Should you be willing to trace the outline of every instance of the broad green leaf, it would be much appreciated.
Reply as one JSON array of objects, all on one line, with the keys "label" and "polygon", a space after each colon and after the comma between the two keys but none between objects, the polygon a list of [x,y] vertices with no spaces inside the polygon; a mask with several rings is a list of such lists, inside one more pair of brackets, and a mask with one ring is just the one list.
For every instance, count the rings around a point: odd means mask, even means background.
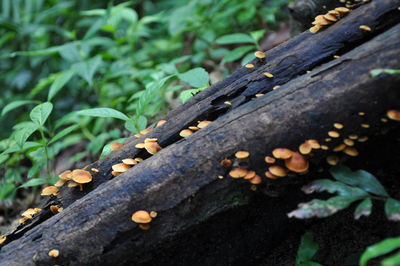
[{"label": "broad green leaf", "polygon": [[354,213],[354,217],[355,219],[359,219],[362,216],[368,216],[371,214],[372,208],[372,202],[370,198],[366,198],[368,199],[364,199],[357,207]]},{"label": "broad green leaf", "polygon": [[208,86],[209,80],[209,76],[205,69],[198,67],[200,68],[195,68],[181,74],[178,74],[178,78],[182,81],[189,84],[189,85],[193,87],[200,88]]},{"label": "broad green leaf", "polygon": [[396,266],[400,265],[400,252],[398,253],[393,255],[383,260],[382,259],[381,266]]},{"label": "broad green leaf", "polygon": [[299,248],[297,252],[296,261],[296,266],[303,265],[301,264],[310,261],[315,255],[316,254],[318,249],[319,249],[319,245],[313,240],[313,236],[311,232],[307,232],[302,236],[301,241]]},{"label": "broad green leaf", "polygon": [[222,61],[222,63],[230,62],[239,59],[244,56],[244,54],[255,48],[253,45],[246,45],[248,46],[244,46],[238,47],[231,51],[226,55],[224,57]]},{"label": "broad green leaf", "polygon": [[15,152],[17,152],[32,148],[38,147],[43,145],[43,144],[36,142],[32,142],[26,141],[28,142],[25,142],[22,148],[20,147],[16,144],[6,150],[0,154],[0,156],[3,155]]},{"label": "broad green leaf", "polygon": [[142,115],[143,116],[140,116],[137,120],[137,121],[138,128],[140,131],[145,129],[146,128],[148,121],[147,123],[147,119],[146,117]]},{"label": "broad green leaf", "polygon": [[78,125],[72,125],[62,130],[58,133],[49,141],[49,145],[55,142],[60,139],[69,134],[75,130],[80,126]]},{"label": "broad green leaf", "polygon": [[48,102],[44,102],[46,103],[43,103],[34,107],[30,113],[30,117],[33,122],[40,126],[43,126],[51,112],[53,108],[53,107],[52,103]]},{"label": "broad green leaf", "polygon": [[73,70],[68,70],[63,72],[57,73],[57,75],[55,79],[50,88],[48,95],[48,101],[51,101],[52,99],[62,88],[74,75],[75,74]]},{"label": "broad green leaf", "polygon": [[393,251],[399,248],[400,248],[400,237],[396,237],[398,238],[388,238],[380,242],[375,244],[368,247],[361,256],[359,262],[360,266],[366,266],[368,261],[371,259],[384,255]]},{"label": "broad green leaf", "polygon": [[244,65],[248,63],[255,58],[255,57],[254,53],[250,53],[248,54],[244,57],[243,58],[241,62],[242,65]]},{"label": "broad green leaf", "polygon": [[116,139],[111,141],[104,146],[102,152],[100,156],[100,158],[102,158],[106,156],[112,152],[111,148],[110,150],[110,145],[115,142],[119,142],[122,143],[127,139],[125,138],[118,138],[120,139]]},{"label": "broad green leaf", "polygon": [[59,51],[60,56],[70,62],[76,62],[81,61],[81,56],[77,47],[78,42],[71,42],[73,43],[68,43],[62,46]]},{"label": "broad green leaf", "polygon": [[101,56],[97,56],[93,58],[84,62],[77,63],[73,65],[72,64],[72,69],[80,76],[90,84],[88,85],[92,85],[93,81],[93,77],[101,63],[102,63],[102,59]]},{"label": "broad green leaf", "polygon": [[52,74],[39,80],[38,84],[31,90],[30,95],[32,97],[33,97],[40,92],[45,88],[51,84],[53,83],[57,76],[55,75],[57,74]]},{"label": "broad green leaf", "polygon": [[336,196],[338,197],[333,197],[325,201],[323,200],[315,199],[309,202],[299,204],[299,208],[287,214],[290,219],[291,218],[306,219],[314,217],[321,218],[330,216],[343,209],[348,207],[352,203],[361,199],[363,197],[355,196]]},{"label": "broad green leaf", "polygon": [[257,42],[264,36],[265,32],[265,30],[263,29],[259,30],[250,32],[251,37],[256,41],[254,42]]},{"label": "broad green leaf", "polygon": [[240,33],[233,33],[235,34],[231,34],[223,36],[217,39],[216,42],[218,44],[228,44],[247,43],[254,43],[254,39],[250,36],[246,34]]},{"label": "broad green leaf", "polygon": [[310,184],[303,187],[302,189],[306,194],[310,194],[314,192],[321,192],[326,191],[330,193],[337,193],[341,196],[356,196],[365,197],[369,195],[368,193],[361,189],[356,187],[352,187],[345,184],[341,182],[338,182],[327,179],[319,179],[321,180],[316,180],[314,181]]},{"label": "broad green leaf", "polygon": [[26,187],[30,187],[46,184],[47,182],[47,180],[43,178],[35,178],[33,179],[32,179],[20,186],[18,187],[21,188]]},{"label": "broad green leaf", "polygon": [[386,200],[385,207],[385,212],[388,219],[392,221],[400,221],[400,202],[394,199],[390,198]]},{"label": "broad green leaf", "polygon": [[17,144],[21,148],[22,148],[27,139],[38,129],[38,126],[35,124],[31,122],[32,123],[27,124],[22,128],[18,130],[17,131],[14,136],[14,138]]},{"label": "broad green leaf", "polygon": [[125,129],[132,133],[135,133],[140,131],[136,125],[135,121],[133,120],[129,120],[124,123],[124,125]]},{"label": "broad green leaf", "polygon": [[93,109],[89,109],[77,111],[77,114],[80,115],[90,116],[95,117],[114,118],[124,120],[126,121],[130,119],[130,118],[121,112],[111,108],[91,108]]},{"label": "broad green leaf", "polygon": [[7,183],[9,184],[4,184],[0,185],[0,200],[3,200],[10,197],[13,193],[15,190],[15,185],[13,184]]},{"label": "broad green leaf", "polygon": [[339,165],[331,168],[330,172],[335,179],[339,181],[352,186],[356,186],[366,191],[380,196],[384,196],[388,197],[389,196],[385,189],[377,179],[373,175],[368,172],[363,170],[353,171],[349,168],[343,165]]},{"label": "broad green leaf", "polygon": [[14,101],[6,105],[3,109],[1,115],[3,116],[7,113],[21,106],[34,103],[37,103],[37,101],[29,100],[21,100],[17,101]]}]

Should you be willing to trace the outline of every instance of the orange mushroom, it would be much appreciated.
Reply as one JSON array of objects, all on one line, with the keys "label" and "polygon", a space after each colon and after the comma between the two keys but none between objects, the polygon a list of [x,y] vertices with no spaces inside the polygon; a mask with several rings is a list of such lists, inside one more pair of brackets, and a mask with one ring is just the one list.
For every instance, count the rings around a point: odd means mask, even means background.
[{"label": "orange mushroom", "polygon": [[309,167],[309,163],[307,159],[304,156],[297,152],[294,152],[292,156],[288,159],[285,160],[285,166],[290,170],[297,173],[302,173],[307,171]]}]

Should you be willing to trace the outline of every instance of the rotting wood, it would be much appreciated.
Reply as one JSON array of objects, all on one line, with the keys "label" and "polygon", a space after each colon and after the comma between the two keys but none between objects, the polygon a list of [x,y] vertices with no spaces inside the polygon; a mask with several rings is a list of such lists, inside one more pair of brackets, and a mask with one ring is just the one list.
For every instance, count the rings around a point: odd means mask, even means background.
[{"label": "rotting wood", "polygon": [[[381,127],[381,118],[389,108],[399,108],[400,92],[398,88],[399,76],[386,75],[370,78],[370,70],[376,68],[395,68],[399,66],[400,38],[400,24],[337,59],[314,69],[311,73],[296,78],[264,97],[255,98],[220,117],[210,125],[189,137],[173,143],[155,155],[110,181],[102,184],[95,190],[74,202],[60,213],[43,222],[17,239],[3,246],[0,253],[0,265],[52,265],[59,261],[64,265],[104,265],[116,262],[117,257],[120,264],[139,261],[143,254],[149,253],[156,245],[211,216],[239,203],[229,199],[238,192],[244,200],[248,193],[242,187],[248,188],[248,184],[227,177],[221,181],[218,176],[227,174],[227,170],[218,164],[220,160],[232,156],[238,150],[250,151],[250,167],[261,175],[267,168],[262,159],[277,147],[287,147],[295,150],[305,139],[316,139],[322,142],[336,121],[344,124],[341,134],[374,135]],[[148,231],[142,231],[130,219],[132,213],[140,209],[157,211],[158,215],[152,222],[152,228]],[[50,249],[60,249],[60,254],[56,261],[47,254]],[[329,152],[319,151],[312,162],[322,160]],[[113,163],[105,159],[99,169],[111,167]],[[370,123],[370,129],[360,127],[361,123]],[[367,113],[364,117],[357,116],[360,111]],[[337,145],[337,141],[328,145]]]}]

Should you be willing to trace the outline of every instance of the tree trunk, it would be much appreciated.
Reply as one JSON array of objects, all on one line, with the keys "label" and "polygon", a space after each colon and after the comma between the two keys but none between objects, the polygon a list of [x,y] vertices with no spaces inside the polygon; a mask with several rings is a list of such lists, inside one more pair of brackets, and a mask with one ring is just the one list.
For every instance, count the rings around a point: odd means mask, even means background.
[{"label": "tree trunk", "polygon": [[[247,181],[231,179],[228,175],[229,169],[222,167],[219,162],[226,158],[232,158],[236,151],[245,150],[251,153],[247,167],[262,176],[267,169],[264,159],[275,147],[285,147],[295,150],[307,139],[315,139],[329,146],[329,150],[318,150],[310,160],[310,172],[315,171],[338,144],[347,136],[352,134],[379,138],[382,126],[381,119],[389,108],[400,108],[399,76],[383,74],[371,79],[370,70],[378,68],[399,68],[400,25],[387,29],[398,22],[399,16],[395,14],[400,1],[382,0],[369,3],[355,10],[347,17],[317,34],[306,32],[294,39],[268,52],[266,62],[253,61],[256,70],[240,69],[225,80],[213,86],[170,114],[167,123],[140,139],[130,138],[122,149],[91,165],[87,169],[97,168],[101,171],[94,175],[94,182],[84,186],[84,190],[65,188],[57,198],[49,200],[46,204],[60,204],[66,209],[53,217],[48,209],[28,223],[9,235],[0,253],[0,265],[97,265],[150,263],[157,249],[170,240],[174,243],[191,228],[217,214],[246,203],[257,194],[249,189],[250,185]],[[270,232],[271,246],[278,241],[277,235],[286,235],[278,229],[290,223],[284,214],[300,200],[300,196],[286,197],[281,207],[276,210],[276,203],[283,201],[271,198],[265,213],[278,214],[265,222],[264,227],[275,229]],[[299,175],[275,180],[264,180],[257,190],[269,194],[287,195],[288,191],[304,183],[309,177]],[[158,212],[158,216],[151,222],[151,230],[141,231],[131,219],[132,213],[141,209]],[[141,157],[145,160],[119,176],[111,179],[111,166],[126,158]],[[152,156],[134,146],[146,137],[157,138],[163,150]],[[179,136],[179,131],[205,118],[214,122],[184,140]],[[340,131],[341,137],[327,143],[323,142],[336,121],[345,125]],[[47,252],[52,249],[60,249],[60,257],[50,258]],[[366,32],[359,29],[359,25],[369,25],[374,31]],[[266,71],[273,73],[275,78],[268,79],[261,74]],[[356,144],[360,150],[366,149],[367,144]],[[334,54],[342,55],[339,59],[331,60]],[[278,90],[271,90],[274,85],[283,85]],[[263,97],[255,98],[256,93],[266,93]],[[232,101],[232,106],[225,105],[224,101]],[[367,114],[362,117],[357,114],[362,111]],[[364,128],[360,124],[369,124],[370,128]]]}]

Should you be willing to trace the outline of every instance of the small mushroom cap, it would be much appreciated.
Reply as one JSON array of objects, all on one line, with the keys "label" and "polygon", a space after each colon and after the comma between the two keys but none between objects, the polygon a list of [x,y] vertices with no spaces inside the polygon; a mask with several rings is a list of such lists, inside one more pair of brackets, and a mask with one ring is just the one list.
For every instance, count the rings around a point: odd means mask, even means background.
[{"label": "small mushroom cap", "polygon": [[334,166],[335,164],[336,166],[339,161],[339,157],[334,155],[331,155],[327,157],[326,160],[328,164]]},{"label": "small mushroom cap", "polygon": [[145,129],[141,131],[140,130],[140,134],[145,135],[149,133],[154,129],[151,128],[147,128]]},{"label": "small mushroom cap", "polygon": [[134,165],[138,163],[135,159],[131,158],[125,158],[127,159],[123,159],[122,162],[127,165]]},{"label": "small mushroom cap", "polygon": [[135,135],[134,133],[134,137],[139,138],[143,136],[144,135],[140,133],[136,133]]},{"label": "small mushroom cap", "polygon": [[256,172],[254,171],[248,171],[246,175],[245,174],[244,179],[249,180],[256,176]]},{"label": "small mushroom cap", "polygon": [[147,142],[144,147],[148,153],[152,154],[153,155],[160,151],[163,148],[156,142]]},{"label": "small mushroom cap", "polygon": [[358,139],[359,136],[355,134],[353,134],[348,137],[353,140],[354,140]]},{"label": "small mushroom cap", "polygon": [[54,186],[50,186],[43,188],[43,189],[41,193],[42,196],[48,196],[52,195],[56,196],[58,192],[58,188]]},{"label": "small mushroom cap", "polygon": [[369,26],[365,25],[361,25],[358,27],[362,30],[367,31],[372,31],[372,30]]},{"label": "small mushroom cap", "polygon": [[122,172],[112,171],[111,173],[114,177],[120,175],[121,173]]},{"label": "small mushroom cap", "polygon": [[333,22],[328,20],[323,16],[325,15],[320,15],[316,17],[315,20],[315,25],[319,25],[323,26],[328,25],[333,23]]},{"label": "small mushroom cap", "polygon": [[289,149],[285,148],[277,148],[272,151],[273,156],[278,159],[287,159],[291,157],[293,153],[294,152]]},{"label": "small mushroom cap", "polygon": [[141,223],[146,224],[151,222],[152,221],[152,217],[150,216],[149,212],[148,212],[144,210],[140,210],[133,213],[131,218],[133,222],[137,223]]},{"label": "small mushroom cap", "polygon": [[310,145],[308,142],[304,142],[306,143],[302,143],[299,147],[299,149],[300,153],[306,155],[311,153],[312,149],[311,143]]},{"label": "small mushroom cap", "polygon": [[145,148],[145,143],[139,143],[135,145],[135,148],[141,149]]},{"label": "small mushroom cap", "polygon": [[221,165],[228,168],[232,166],[232,164],[233,164],[231,160],[227,159],[223,159],[225,160],[221,160],[220,165]]},{"label": "small mushroom cap", "polygon": [[193,131],[196,131],[200,129],[201,128],[199,128],[195,126],[190,126],[187,128]]},{"label": "small mushroom cap", "polygon": [[367,136],[363,136],[361,137],[356,141],[361,142],[365,142],[369,139],[368,138]]},{"label": "small mushroom cap", "polygon": [[236,168],[232,169],[229,173],[229,175],[233,178],[241,178],[245,177],[248,171],[246,169],[240,168]]},{"label": "small mushroom cap", "polygon": [[73,182],[69,182],[67,186],[71,188],[74,187],[79,186],[79,183]]},{"label": "small mushroom cap", "polygon": [[370,128],[370,125],[368,124],[361,124],[361,127],[366,128]]},{"label": "small mushroom cap", "polygon": [[342,143],[343,144],[340,144],[333,148],[334,153],[335,152],[338,152],[343,151],[346,147],[346,145]]},{"label": "small mushroom cap", "polygon": [[167,122],[167,120],[161,120],[157,122],[156,127],[160,127],[161,126]]},{"label": "small mushroom cap", "polygon": [[249,69],[255,68],[254,67],[254,65],[249,63],[250,64],[246,64],[245,67]]},{"label": "small mushroom cap", "polygon": [[264,96],[266,94],[260,93],[256,94],[255,93],[255,97],[259,98],[260,97]]},{"label": "small mushroom cap", "polygon": [[336,138],[340,137],[340,134],[336,131],[329,131],[328,134],[330,137],[335,138]]},{"label": "small mushroom cap", "polygon": [[248,181],[252,184],[258,184],[262,183],[262,178],[258,175],[256,175]]},{"label": "small mushroom cap", "polygon": [[200,121],[197,126],[197,127],[201,129],[207,126],[212,123],[212,121],[204,120],[205,121]]},{"label": "small mushroom cap", "polygon": [[333,10],[335,10],[342,14],[345,14],[350,12],[350,9],[343,7],[338,7]]},{"label": "small mushroom cap", "polygon": [[31,218],[25,217],[23,217],[19,219],[19,223],[22,224],[29,220]]},{"label": "small mushroom cap", "polygon": [[323,15],[324,19],[325,19],[332,22],[336,22],[338,19],[337,17],[331,14],[329,14],[329,11],[327,14]]},{"label": "small mushroom cap", "polygon": [[344,125],[340,123],[335,123],[333,124],[335,128],[339,129],[343,129]]},{"label": "small mushroom cap", "polygon": [[67,182],[69,181],[62,179],[60,179],[53,185],[57,187],[61,187]]},{"label": "small mushroom cap", "polygon": [[72,173],[72,180],[76,182],[77,183],[82,184],[91,182],[93,178],[90,172],[86,171],[87,170],[75,169]]},{"label": "small mushroom cap", "polygon": [[55,205],[50,205],[49,210],[50,208],[50,211],[54,214],[56,214],[62,211],[59,210],[63,208],[59,208],[59,206]]},{"label": "small mushroom cap", "polygon": [[59,174],[59,178],[65,180],[71,180],[72,178],[72,172],[71,170],[67,170]]},{"label": "small mushroom cap", "polygon": [[0,237],[0,244],[3,244],[6,240],[6,236],[2,235]]},{"label": "small mushroom cap", "polygon": [[244,159],[249,157],[250,153],[247,151],[239,151],[235,153],[235,157],[239,159]]},{"label": "small mushroom cap", "polygon": [[50,257],[54,257],[55,258],[59,256],[59,250],[55,249],[53,249],[49,251],[48,254]]},{"label": "small mushroom cap", "polygon": [[349,139],[345,139],[344,142],[345,145],[350,146],[354,146],[355,142],[354,144],[354,140]]},{"label": "small mushroom cap", "polygon": [[131,166],[127,164],[123,163],[119,163],[117,164],[116,164],[112,166],[112,170],[117,172],[121,173],[125,172],[131,168]]},{"label": "small mushroom cap", "polygon": [[138,163],[144,161],[144,159],[139,157],[137,157],[133,159],[138,162]]},{"label": "small mushroom cap", "polygon": [[329,14],[336,16],[340,15],[340,12],[336,10],[332,10],[328,11],[328,15]]},{"label": "small mushroom cap", "polygon": [[280,85],[277,85],[272,88],[274,90],[275,90],[281,87]]},{"label": "small mushroom cap", "polygon": [[94,172],[98,173],[99,171],[99,169],[95,168],[91,168],[91,171]]},{"label": "small mushroom cap", "polygon": [[145,143],[152,142],[156,142],[159,140],[156,138],[146,138],[145,141]]},{"label": "small mushroom cap", "polygon": [[111,150],[114,151],[121,149],[123,146],[123,144],[119,142],[115,142],[111,144],[110,147]]},{"label": "small mushroom cap", "polygon": [[260,51],[256,51],[254,54],[257,58],[262,59],[264,59],[266,56],[264,52]]},{"label": "small mushroom cap", "polygon": [[310,144],[313,150],[314,149],[320,149],[321,147],[321,146],[317,140],[313,139],[310,139],[305,142],[309,144]]},{"label": "small mushroom cap", "polygon": [[353,156],[354,157],[359,155],[359,153],[357,149],[353,147],[347,147],[342,151],[346,154],[350,156]]},{"label": "small mushroom cap", "polygon": [[21,216],[29,218],[32,218],[32,214],[33,215],[37,213],[33,208],[30,208],[26,210],[21,214]]},{"label": "small mushroom cap", "polygon": [[297,173],[301,173],[307,171],[309,167],[309,163],[307,159],[304,156],[297,152],[294,152],[292,156],[288,159],[285,160],[285,166],[290,170]]},{"label": "small mushroom cap", "polygon": [[150,213],[150,217],[155,218],[157,217],[158,213],[154,211],[151,211]]},{"label": "small mushroom cap", "polygon": [[318,32],[322,27],[321,25],[316,25],[312,27],[309,29],[310,32],[314,34]]},{"label": "small mushroom cap", "polygon": [[327,150],[330,148],[326,145],[321,145],[321,149],[323,150]]},{"label": "small mushroom cap", "polygon": [[264,72],[263,75],[269,78],[273,78],[275,76],[269,72]]},{"label": "small mushroom cap", "polygon": [[266,173],[265,171],[265,176],[270,179],[278,179],[279,177],[275,175],[274,176],[271,172],[267,171]]},{"label": "small mushroom cap", "polygon": [[283,177],[287,175],[287,170],[280,166],[274,165],[275,166],[270,166],[268,169],[270,173],[274,175],[279,177]]},{"label": "small mushroom cap", "polygon": [[386,112],[386,116],[390,119],[396,121],[400,121],[400,111],[398,110],[389,110]]},{"label": "small mushroom cap", "polygon": [[193,131],[189,129],[185,129],[181,131],[180,131],[179,135],[182,137],[186,138],[187,137],[193,134]]},{"label": "small mushroom cap", "polygon": [[266,156],[264,159],[266,163],[271,164],[275,163],[276,161],[276,159],[270,156]]}]

